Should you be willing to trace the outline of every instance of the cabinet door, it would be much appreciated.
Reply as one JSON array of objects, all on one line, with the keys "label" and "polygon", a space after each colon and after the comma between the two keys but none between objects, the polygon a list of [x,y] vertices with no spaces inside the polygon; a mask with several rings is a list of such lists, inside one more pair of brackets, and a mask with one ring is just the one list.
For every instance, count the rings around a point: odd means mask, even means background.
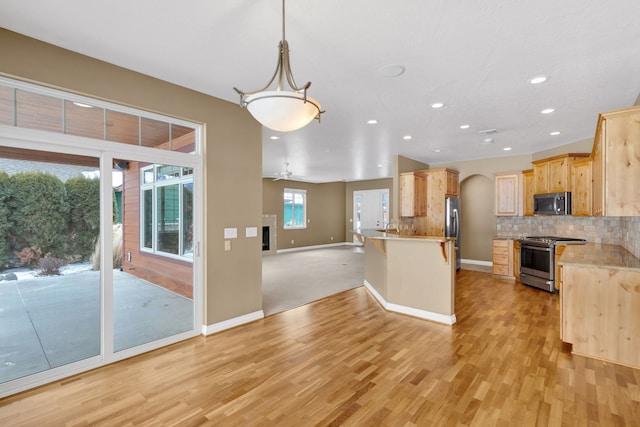
[{"label": "cabinet door", "polygon": [[533,169],[523,171],[523,214],[526,216],[534,216],[534,207],[533,198],[535,191],[535,178]]},{"label": "cabinet door", "polygon": [[606,128],[604,150],[604,216],[640,216],[640,109],[637,108],[623,115],[606,119]]},{"label": "cabinet door", "polygon": [[548,181],[549,161],[534,164],[535,188],[535,194],[541,194],[548,193],[548,187],[549,189]]},{"label": "cabinet door", "polygon": [[458,174],[450,171],[446,171],[446,179],[447,181],[445,193],[446,193],[446,196],[451,196],[455,197],[459,196],[459,179]]},{"label": "cabinet door", "polygon": [[592,187],[592,212],[594,216],[600,216],[604,215],[603,209],[604,205],[604,172],[603,168],[604,164],[603,147],[604,141],[605,127],[606,123],[601,119],[597,130],[594,142],[594,147],[592,155],[592,178],[593,182]]},{"label": "cabinet door", "polygon": [[414,198],[415,188],[415,183],[413,174],[400,174],[400,217],[413,217],[415,213],[414,206],[415,196]]},{"label": "cabinet door", "polygon": [[405,217],[424,216],[426,212],[427,199],[426,176],[422,174],[415,173],[404,173],[400,175],[400,216]]},{"label": "cabinet door", "polygon": [[426,234],[430,236],[444,236],[445,222],[445,196],[446,176],[444,171],[431,171],[427,173],[427,206],[426,215],[428,220],[426,227]]},{"label": "cabinet door", "polygon": [[577,216],[592,216],[592,160],[588,158],[573,161],[571,165],[572,210],[572,215]]},{"label": "cabinet door", "polygon": [[420,174],[414,174],[414,206],[415,216],[425,216],[427,212],[427,176]]},{"label": "cabinet door", "polygon": [[553,159],[548,162],[548,192],[558,192],[571,191],[568,180],[569,173],[568,172],[568,166],[569,158],[560,158],[558,159]]},{"label": "cabinet door", "polygon": [[495,176],[495,214],[498,216],[517,216],[520,212],[519,176],[519,174],[504,174]]}]

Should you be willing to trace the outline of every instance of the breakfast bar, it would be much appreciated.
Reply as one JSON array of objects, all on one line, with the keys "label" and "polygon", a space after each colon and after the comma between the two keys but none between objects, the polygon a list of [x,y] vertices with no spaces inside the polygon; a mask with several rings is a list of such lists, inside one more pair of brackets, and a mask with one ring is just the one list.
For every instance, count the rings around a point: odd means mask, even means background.
[{"label": "breakfast bar", "polygon": [[386,310],[397,312],[449,325],[456,323],[454,304],[455,272],[456,274],[454,238],[423,236],[367,229],[353,231],[365,248],[365,286]]}]

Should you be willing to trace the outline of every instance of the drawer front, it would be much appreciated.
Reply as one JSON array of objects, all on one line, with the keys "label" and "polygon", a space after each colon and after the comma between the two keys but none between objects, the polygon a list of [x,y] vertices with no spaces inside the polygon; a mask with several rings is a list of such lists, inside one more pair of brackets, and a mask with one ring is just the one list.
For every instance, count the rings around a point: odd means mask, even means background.
[{"label": "drawer front", "polygon": [[508,275],[508,270],[509,270],[507,265],[496,265],[494,262],[492,273],[498,275]]},{"label": "drawer front", "polygon": [[509,264],[509,259],[508,254],[502,254],[498,255],[494,254],[493,259],[493,265],[501,265],[508,266]]},{"label": "drawer front", "polygon": [[494,248],[501,247],[508,248],[509,244],[509,240],[493,240],[493,246]]},{"label": "drawer front", "polygon": [[494,247],[493,250],[493,257],[495,258],[496,255],[508,255],[509,251],[508,248],[496,247]]}]

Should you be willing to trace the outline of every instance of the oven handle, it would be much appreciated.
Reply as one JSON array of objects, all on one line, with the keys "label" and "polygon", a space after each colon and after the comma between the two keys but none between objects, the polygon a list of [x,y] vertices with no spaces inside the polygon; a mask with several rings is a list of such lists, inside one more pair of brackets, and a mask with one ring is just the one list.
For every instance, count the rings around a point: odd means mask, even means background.
[{"label": "oven handle", "polygon": [[542,251],[551,252],[551,248],[547,247],[537,246],[535,246],[523,244],[521,245],[521,249],[523,248],[527,249],[538,250]]}]

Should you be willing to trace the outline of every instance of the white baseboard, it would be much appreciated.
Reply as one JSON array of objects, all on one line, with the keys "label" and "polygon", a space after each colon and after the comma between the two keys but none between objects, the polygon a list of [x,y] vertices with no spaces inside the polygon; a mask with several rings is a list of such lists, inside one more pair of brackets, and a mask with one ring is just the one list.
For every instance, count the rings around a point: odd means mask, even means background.
[{"label": "white baseboard", "polygon": [[208,335],[213,334],[228,329],[248,323],[265,318],[263,310],[258,311],[234,318],[210,325],[202,325],[202,335]]},{"label": "white baseboard", "polygon": [[461,259],[461,263],[465,263],[468,264],[485,266],[492,267],[493,265],[494,264],[490,261],[473,260],[469,259]]},{"label": "white baseboard", "polygon": [[345,246],[348,244],[345,242],[341,242],[339,243],[334,243],[330,244],[318,245],[309,246],[293,248],[283,249],[277,250],[277,253],[281,253],[292,252],[309,250],[325,248],[332,247]]},{"label": "white baseboard", "polygon": [[452,325],[456,323],[456,318],[455,314],[450,316],[404,306],[387,302],[373,287],[370,283],[365,280],[364,284],[367,289],[378,301],[382,305],[385,310],[399,313],[432,321],[448,325]]}]

